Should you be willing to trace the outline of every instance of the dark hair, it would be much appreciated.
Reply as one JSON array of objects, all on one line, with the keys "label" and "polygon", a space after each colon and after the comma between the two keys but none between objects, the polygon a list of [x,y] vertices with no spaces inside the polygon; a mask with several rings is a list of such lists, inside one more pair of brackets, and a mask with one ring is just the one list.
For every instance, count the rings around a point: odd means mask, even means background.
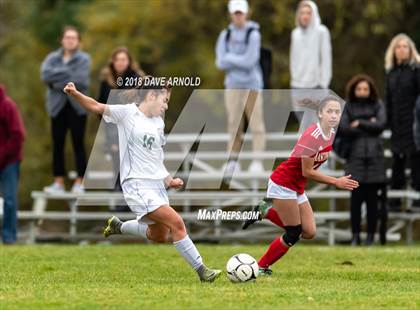
[{"label": "dark hair", "polygon": [[172,87],[172,85],[168,83],[164,85],[157,83],[159,85],[145,85],[144,80],[154,78],[151,76],[144,76],[143,78],[142,76],[143,82],[139,84],[136,88],[124,91],[124,101],[133,102],[134,102],[139,105],[140,103],[144,101],[146,97],[150,92],[154,92],[156,94],[160,94],[164,92],[165,91],[170,92]]},{"label": "dark hair", "polygon": [[378,99],[378,92],[373,79],[369,76],[365,74],[358,74],[354,76],[353,76],[347,84],[346,87],[346,97],[349,102],[357,100],[357,98],[355,94],[355,90],[357,86],[360,82],[367,82],[369,86],[370,92],[369,97],[368,97],[371,101],[376,102]]},{"label": "dark hair", "polygon": [[114,67],[114,63],[115,59],[118,54],[123,53],[128,57],[129,63],[127,70],[131,70],[141,77],[145,76],[145,73],[141,69],[137,62],[133,58],[127,47],[118,47],[113,51],[106,67],[102,71],[101,76],[102,74],[102,79],[106,81],[110,85],[116,89],[116,81],[118,77],[117,73]]},{"label": "dark hair", "polygon": [[338,102],[340,104],[340,108],[342,108],[342,105],[339,98],[337,96],[329,95],[321,100],[318,106],[317,113],[322,112],[323,109],[327,104],[328,103],[332,101]]},{"label": "dark hair", "polygon": [[342,104],[340,98],[336,96],[332,95],[328,95],[328,96],[320,100],[314,100],[309,98],[305,98],[299,101],[297,105],[304,107],[309,108],[318,112],[318,113],[322,111],[325,106],[328,102],[335,101],[339,103],[341,108],[342,108]]},{"label": "dark hair", "polygon": [[78,40],[81,41],[81,35],[78,29],[74,26],[70,25],[67,25],[63,27],[61,35],[61,38],[62,40],[66,32],[70,31],[74,31],[76,32],[78,36]]}]

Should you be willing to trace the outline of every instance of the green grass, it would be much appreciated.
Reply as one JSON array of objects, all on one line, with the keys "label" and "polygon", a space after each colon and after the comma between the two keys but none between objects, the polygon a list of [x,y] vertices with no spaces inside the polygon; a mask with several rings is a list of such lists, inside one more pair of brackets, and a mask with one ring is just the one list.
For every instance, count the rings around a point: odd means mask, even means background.
[{"label": "green grass", "polygon": [[[332,247],[298,245],[273,267],[274,275],[270,278],[259,278],[255,283],[233,284],[224,275],[212,284],[201,284],[195,275],[171,245],[65,246],[42,245],[38,246],[0,246],[0,309],[148,309],[152,308],[167,309],[191,308],[196,309],[361,309],[420,309],[420,247],[376,247],[368,248]],[[209,266],[223,268],[230,255],[243,252],[258,258],[265,250],[267,245],[249,246],[222,246],[198,245],[199,249]]]}]

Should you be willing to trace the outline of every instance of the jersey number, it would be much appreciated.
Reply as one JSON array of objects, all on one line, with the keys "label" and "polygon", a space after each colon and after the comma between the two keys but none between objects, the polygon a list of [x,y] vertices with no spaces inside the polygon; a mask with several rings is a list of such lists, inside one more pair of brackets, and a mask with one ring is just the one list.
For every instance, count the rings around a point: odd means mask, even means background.
[{"label": "jersey number", "polygon": [[143,147],[150,150],[152,149],[152,145],[155,140],[155,138],[153,137],[149,137],[146,135],[144,135],[143,140]]}]

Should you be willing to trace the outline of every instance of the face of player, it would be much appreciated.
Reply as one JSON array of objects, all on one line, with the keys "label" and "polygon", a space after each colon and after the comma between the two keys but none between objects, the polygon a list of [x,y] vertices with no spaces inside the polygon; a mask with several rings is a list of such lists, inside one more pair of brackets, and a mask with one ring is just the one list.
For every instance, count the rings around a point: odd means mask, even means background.
[{"label": "face of player", "polygon": [[370,89],[369,85],[367,81],[361,81],[356,85],[355,90],[355,97],[358,98],[368,98],[370,95]]},{"label": "face of player", "polygon": [[124,52],[121,52],[116,55],[115,56],[113,60],[113,66],[116,72],[120,74],[124,73],[128,68],[130,63],[128,55]]},{"label": "face of player", "polygon": [[171,93],[166,90],[163,90],[165,91],[154,93],[156,92],[151,92],[150,113],[150,114],[154,117],[162,116],[167,109],[168,109],[168,105],[170,98]]},{"label": "face of player", "polygon": [[231,20],[234,25],[239,28],[241,28],[245,26],[247,19],[247,15],[239,11],[235,12],[236,13],[231,14]]},{"label": "face of player", "polygon": [[298,18],[300,26],[304,28],[308,27],[311,21],[312,15],[312,10],[308,5],[304,5],[299,9]]},{"label": "face of player", "polygon": [[319,115],[320,123],[322,128],[332,128],[336,127],[339,123],[341,116],[341,107],[339,102],[337,101],[328,101],[330,102],[326,103],[322,110],[320,111],[318,117]]},{"label": "face of player", "polygon": [[410,48],[409,44],[406,39],[402,39],[398,41],[395,47],[395,52],[394,50],[395,57],[398,63],[400,63],[404,61],[409,59],[410,55]]},{"label": "face of player", "polygon": [[79,35],[76,30],[67,30],[64,34],[62,40],[61,39],[62,46],[64,50],[72,52],[77,49],[79,48],[79,42],[80,44]]}]

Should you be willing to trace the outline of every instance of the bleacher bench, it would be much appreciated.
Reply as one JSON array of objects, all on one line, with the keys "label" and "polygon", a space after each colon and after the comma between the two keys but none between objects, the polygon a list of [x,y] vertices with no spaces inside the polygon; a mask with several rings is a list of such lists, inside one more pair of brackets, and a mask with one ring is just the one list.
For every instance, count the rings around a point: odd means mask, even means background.
[{"label": "bleacher bench", "polygon": [[[66,220],[70,222],[70,229],[69,234],[71,238],[77,238],[77,221],[105,220],[112,215],[116,215],[124,220],[131,219],[135,217],[133,213],[129,212],[114,213],[109,211],[78,211],[78,202],[84,205],[96,205],[94,206],[118,204],[118,201],[123,198],[122,194],[113,192],[88,192],[81,194],[66,193],[60,194],[49,194],[39,191],[33,191],[32,196],[34,202],[32,211],[19,211],[18,216],[20,220],[26,220],[30,221],[30,235],[29,242],[35,242],[37,235],[37,224],[42,220]],[[169,199],[173,205],[181,205],[186,201],[193,205],[195,200],[201,200],[206,199],[217,202],[212,206],[224,208],[223,202],[232,199],[244,199],[248,201],[252,199],[260,199],[264,197],[266,191],[259,191],[255,192],[247,191],[202,191],[198,192],[189,191],[187,192],[169,191]],[[318,224],[323,224],[327,225],[327,240],[330,245],[334,244],[337,232],[335,227],[337,222],[349,221],[351,215],[346,211],[323,211],[321,212],[315,212],[315,218]],[[413,240],[413,226],[414,222],[420,220],[420,214],[414,213],[390,213],[388,219],[399,221],[404,223],[404,225],[399,225],[399,229],[405,227],[406,231],[406,241],[409,245]],[[307,196],[311,199],[346,199],[350,198],[350,192],[337,190],[326,190],[322,191],[308,191]],[[388,192],[388,197],[392,198],[419,199],[420,194],[412,191],[396,190],[392,190]],[[69,207],[69,211],[52,211],[47,209],[47,202],[50,200],[62,200],[67,201]],[[186,222],[192,222],[197,221],[197,212],[184,212],[179,212]],[[400,239],[400,235],[394,229],[388,236],[388,240],[392,240],[396,241]],[[243,233],[244,238],[247,238],[247,234]],[[241,238],[238,234],[234,238]]]}]

